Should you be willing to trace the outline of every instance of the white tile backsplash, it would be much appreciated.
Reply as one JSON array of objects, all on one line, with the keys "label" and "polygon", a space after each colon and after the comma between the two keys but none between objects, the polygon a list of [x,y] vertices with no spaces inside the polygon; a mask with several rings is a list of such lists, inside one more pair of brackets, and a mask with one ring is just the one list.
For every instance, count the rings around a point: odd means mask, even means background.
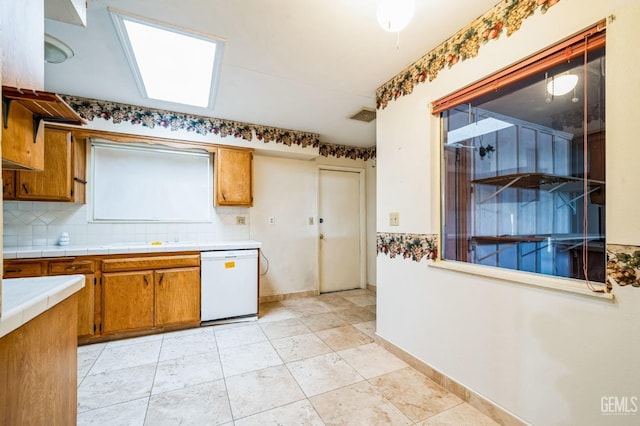
[{"label": "white tile backsplash", "polygon": [[[124,243],[147,243],[153,241],[194,241],[198,242],[232,240],[245,240],[250,238],[248,208],[224,207],[212,208],[210,223],[93,223],[88,220],[89,215],[88,206],[75,204],[46,202],[25,202],[7,201],[3,203],[4,217],[4,230],[3,243],[4,247],[25,246],[47,246],[56,245],[62,232],[69,232],[71,245],[86,245]],[[246,225],[236,225],[237,215],[245,215]]]}]

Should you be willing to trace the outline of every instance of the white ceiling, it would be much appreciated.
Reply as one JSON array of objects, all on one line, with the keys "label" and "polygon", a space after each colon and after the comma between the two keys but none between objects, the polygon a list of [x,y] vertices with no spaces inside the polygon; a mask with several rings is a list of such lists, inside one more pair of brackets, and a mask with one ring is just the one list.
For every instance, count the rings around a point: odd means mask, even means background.
[{"label": "white ceiling", "polygon": [[[46,90],[67,94],[297,130],[319,133],[322,142],[364,147],[375,146],[375,122],[365,123],[347,119],[363,107],[375,108],[375,90],[389,79],[494,5],[497,0],[416,0],[416,13],[408,27],[400,33],[399,50],[396,46],[396,35],[383,31],[376,22],[376,0],[88,0],[87,28],[50,20],[45,23],[46,32],[70,45],[76,55],[64,64],[46,64]],[[108,12],[108,7],[226,39],[226,44],[215,105],[213,110],[190,107],[141,98]]]}]

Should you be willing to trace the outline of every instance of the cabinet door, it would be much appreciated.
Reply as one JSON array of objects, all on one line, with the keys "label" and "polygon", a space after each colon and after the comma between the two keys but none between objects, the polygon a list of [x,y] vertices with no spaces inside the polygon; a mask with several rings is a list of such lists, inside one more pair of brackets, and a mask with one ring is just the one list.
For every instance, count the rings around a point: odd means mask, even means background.
[{"label": "cabinet door", "polygon": [[15,171],[9,170],[2,170],[3,192],[3,200],[15,200]]},{"label": "cabinet door", "polygon": [[71,186],[72,182],[72,154],[71,135],[70,131],[54,129],[45,129],[45,158],[43,171],[39,172],[22,171],[18,172],[16,186],[18,199],[35,200],[47,200],[68,201],[72,200]]},{"label": "cabinet door", "polygon": [[248,150],[243,150],[223,148],[218,148],[216,155],[215,166],[215,185],[216,189],[215,204],[218,206],[252,206],[253,202],[253,191],[252,168],[253,152]]},{"label": "cabinet door", "polygon": [[87,337],[95,334],[94,326],[95,302],[95,275],[89,274],[85,276],[85,285],[83,289],[78,292],[78,337]]},{"label": "cabinet door", "polygon": [[[37,170],[43,170],[44,166],[44,122],[40,121],[38,127],[34,129],[33,113],[18,101],[12,101],[8,107],[8,116],[6,126],[2,126],[2,165],[3,169]],[[7,107],[3,106],[3,114],[7,114]]]},{"label": "cabinet door", "polygon": [[117,332],[152,328],[154,321],[154,292],[153,273],[149,271],[135,272],[111,273],[102,275],[102,334],[117,333]]},{"label": "cabinet door", "polygon": [[156,326],[160,326],[200,322],[200,268],[196,267],[190,268],[182,268],[159,270],[155,271],[156,294],[155,303]]}]

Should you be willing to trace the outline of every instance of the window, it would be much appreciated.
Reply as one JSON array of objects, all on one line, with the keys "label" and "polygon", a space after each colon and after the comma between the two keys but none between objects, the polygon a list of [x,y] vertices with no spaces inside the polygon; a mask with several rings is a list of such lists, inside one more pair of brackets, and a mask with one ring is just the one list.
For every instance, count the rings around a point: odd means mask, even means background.
[{"label": "window", "polygon": [[209,153],[124,143],[113,143],[92,138],[91,150],[92,170],[92,194],[93,220],[111,222],[209,222],[212,203],[212,186],[211,159]]},{"label": "window", "polygon": [[443,133],[442,165],[443,199],[442,254],[443,259],[604,283],[606,267],[605,232],[605,62],[604,33],[595,28],[589,32],[513,67],[435,103],[433,110],[441,114]]},{"label": "window", "polygon": [[224,43],[219,39],[145,21],[139,18],[116,12],[111,10],[112,17],[137,83],[143,97],[213,109],[213,104]]}]

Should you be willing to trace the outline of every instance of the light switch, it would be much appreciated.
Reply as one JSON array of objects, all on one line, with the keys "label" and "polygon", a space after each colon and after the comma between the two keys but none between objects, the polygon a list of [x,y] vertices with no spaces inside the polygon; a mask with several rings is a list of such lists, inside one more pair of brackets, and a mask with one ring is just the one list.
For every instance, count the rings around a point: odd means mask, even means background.
[{"label": "light switch", "polygon": [[314,224],[314,217],[310,216],[309,218],[308,216],[308,224],[309,226],[313,226]]},{"label": "light switch", "polygon": [[389,225],[392,226],[399,226],[399,213],[397,212],[391,212],[389,215]]}]

